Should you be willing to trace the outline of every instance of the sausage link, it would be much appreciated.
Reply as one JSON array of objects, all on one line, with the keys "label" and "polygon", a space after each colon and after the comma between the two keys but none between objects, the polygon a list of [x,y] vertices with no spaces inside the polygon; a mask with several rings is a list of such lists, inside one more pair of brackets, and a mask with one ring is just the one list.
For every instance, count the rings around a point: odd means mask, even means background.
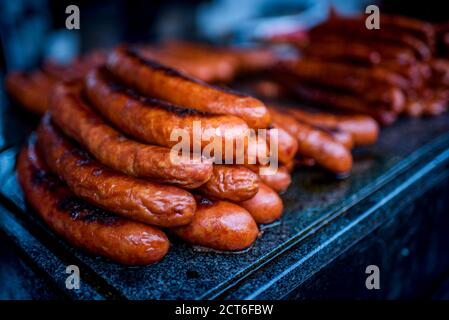
[{"label": "sausage link", "polygon": [[265,224],[270,223],[280,218],[283,210],[283,204],[282,200],[276,192],[272,189],[263,183],[260,183],[258,192],[255,196],[248,200],[237,203],[241,206],[247,210],[258,224]]},{"label": "sausage link", "polygon": [[107,257],[117,262],[129,265],[144,265],[156,262],[165,256],[169,248],[169,242],[165,234],[158,229],[141,223],[123,219],[93,206],[78,198],[55,176],[51,174],[36,151],[34,142],[30,142],[28,146],[23,148],[18,158],[17,165],[18,180],[23,190],[26,199],[50,228],[56,233],[72,244],[91,253]]},{"label": "sausage link", "polygon": [[219,250],[241,250],[250,246],[255,240],[259,231],[257,226],[252,216],[244,209],[238,205],[230,202],[218,200],[212,200],[202,197],[197,197],[197,210],[194,218],[192,222],[185,226],[169,229],[175,234],[182,239],[190,244],[197,245]]},{"label": "sausage link", "polygon": [[75,147],[63,136],[57,130],[50,122],[50,118],[48,114],[43,118],[38,130],[38,142],[48,166],[63,180],[76,195],[85,200],[122,216],[150,224],[167,227],[187,224],[191,221],[196,209],[194,197],[188,192],[173,186],[168,186],[139,179],[116,172],[98,163],[81,150]]},{"label": "sausage link", "polygon": [[[232,143],[238,138],[244,136],[249,129],[246,123],[240,118],[230,115],[218,115],[172,105],[158,100],[143,97],[130,90],[125,88],[112,79],[108,71],[101,67],[89,73],[86,82],[86,92],[92,106],[116,126],[126,133],[144,142],[168,147],[172,147],[179,142],[171,137],[175,129],[183,130],[189,134],[190,142],[195,138],[195,134],[198,138],[207,136],[211,140],[203,139],[202,146],[204,147],[216,138],[224,144]],[[199,130],[195,129],[196,124]]]},{"label": "sausage link", "polygon": [[134,141],[127,138],[107,124],[91,110],[84,100],[81,94],[81,86],[77,84],[60,84],[55,89],[50,104],[52,119],[63,132],[78,142],[97,159],[107,166],[132,176],[153,179],[161,183],[173,184],[189,189],[196,188],[209,180],[212,173],[212,164],[206,161],[198,161],[188,156],[182,162],[171,161],[169,148],[143,144]]},{"label": "sausage link", "polygon": [[212,175],[209,181],[200,187],[199,191],[208,196],[222,200],[227,200],[235,202],[239,202],[251,198],[257,193],[258,187],[258,175],[243,166],[235,165],[214,165]]},{"label": "sausage link", "polygon": [[351,133],[355,146],[371,144],[375,143],[378,137],[379,131],[379,127],[376,121],[369,116],[361,115],[340,115],[322,112],[308,112],[299,108],[282,108],[282,110],[292,115],[296,120],[320,127],[327,128],[331,130],[338,130]]},{"label": "sausage link", "polygon": [[270,110],[275,125],[279,126],[283,128],[298,140],[298,152],[303,155],[314,158],[321,166],[329,170],[338,174],[346,173],[350,171],[352,166],[352,157],[350,152],[344,146],[337,142],[330,136],[324,132],[313,128],[306,124],[300,123],[289,116],[288,116],[272,108]]},{"label": "sausage link", "polygon": [[108,58],[108,66],[114,74],[128,85],[136,88],[144,94],[170,102],[179,105],[205,112],[209,112],[219,114],[227,114],[239,117],[246,121],[251,128],[267,128],[270,124],[270,117],[267,109],[262,102],[254,98],[212,86],[186,76],[174,70],[159,64],[154,61],[148,59],[144,59],[132,51],[122,48],[116,48]]}]

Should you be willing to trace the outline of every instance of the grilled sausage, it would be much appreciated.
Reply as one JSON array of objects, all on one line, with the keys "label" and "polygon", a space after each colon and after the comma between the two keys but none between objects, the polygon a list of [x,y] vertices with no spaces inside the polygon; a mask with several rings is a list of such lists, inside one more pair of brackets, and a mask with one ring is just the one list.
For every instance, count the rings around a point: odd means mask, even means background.
[{"label": "grilled sausage", "polygon": [[297,84],[288,84],[290,90],[294,94],[304,100],[317,105],[326,107],[330,109],[334,109],[368,115],[372,117],[381,124],[385,125],[389,125],[395,122],[397,118],[397,113],[380,104],[370,104],[362,99],[350,95],[332,91],[328,89],[324,89],[316,86],[313,86],[296,83]]},{"label": "grilled sausage", "polygon": [[190,244],[197,245],[219,250],[241,250],[250,246],[255,240],[258,234],[258,228],[252,216],[244,209],[236,204],[230,202],[218,200],[213,200],[202,197],[197,197],[197,210],[193,221],[188,225],[170,229],[175,234],[182,239]]},{"label": "grilled sausage", "polygon": [[218,55],[203,51],[198,53],[191,50],[187,50],[183,47],[173,46],[171,41],[169,42],[157,47],[144,46],[137,49],[140,55],[145,58],[158,61],[163,64],[171,67],[185,73],[190,76],[206,82],[219,82],[223,83],[231,81],[235,76],[237,69],[237,63],[236,59],[222,54]]},{"label": "grilled sausage", "polygon": [[191,221],[196,209],[193,196],[188,192],[173,186],[168,186],[139,179],[116,172],[103,166],[79,149],[75,147],[51,124],[48,113],[43,119],[38,130],[38,143],[48,166],[63,180],[76,195],[85,200],[122,216],[150,224],[167,227],[187,224]]},{"label": "grilled sausage", "polygon": [[163,232],[153,227],[121,218],[95,207],[76,197],[55,175],[51,174],[41,158],[36,151],[34,142],[31,143],[21,151],[17,163],[18,180],[23,190],[26,199],[53,231],[72,244],[94,254],[102,255],[120,263],[131,265],[144,265],[156,262],[163,258],[169,249],[169,241]]},{"label": "grilled sausage", "polygon": [[298,140],[298,152],[303,155],[314,158],[321,166],[329,170],[338,174],[346,173],[350,171],[352,166],[352,157],[349,151],[344,146],[337,142],[330,136],[324,132],[313,128],[306,124],[300,123],[289,116],[288,116],[272,108],[270,110],[273,121],[276,125],[283,128]]},{"label": "grilled sausage", "polygon": [[220,114],[227,114],[237,116],[246,121],[251,128],[267,128],[270,124],[270,119],[268,111],[262,102],[256,99],[208,85],[148,59],[144,59],[132,51],[122,48],[118,48],[108,57],[108,66],[114,74],[128,85],[136,88],[144,94],[176,104],[204,112],[208,112]]},{"label": "grilled sausage", "polygon": [[125,88],[111,78],[109,72],[102,67],[89,73],[86,82],[86,93],[93,106],[104,116],[124,132],[144,142],[168,147],[172,147],[179,143],[172,136],[175,129],[182,130],[188,134],[188,138],[194,143],[198,139],[202,139],[201,144],[204,148],[211,141],[222,141],[224,146],[227,142],[231,144],[239,138],[245,136],[249,129],[246,123],[239,118],[231,115],[221,115],[206,113],[169,104],[156,99],[145,98],[130,90]]},{"label": "grilled sausage", "polygon": [[263,224],[270,223],[280,218],[283,210],[283,204],[282,200],[276,192],[272,189],[263,183],[260,183],[258,192],[255,196],[250,199],[245,201],[239,202],[239,205],[246,209],[250,213],[254,219],[258,224]]},{"label": "grilled sausage", "polygon": [[54,91],[50,103],[52,119],[63,132],[78,142],[97,159],[107,166],[132,176],[153,179],[161,183],[173,184],[189,189],[196,188],[208,181],[212,173],[212,164],[186,155],[184,161],[171,161],[169,148],[139,143],[127,138],[107,124],[91,110],[84,100],[81,94],[81,86],[77,84],[65,84],[57,85]]},{"label": "grilled sausage", "polygon": [[214,165],[212,175],[209,181],[202,185],[199,189],[202,193],[210,197],[228,201],[238,202],[249,199],[257,193],[258,187],[258,175],[243,166],[235,165]]}]

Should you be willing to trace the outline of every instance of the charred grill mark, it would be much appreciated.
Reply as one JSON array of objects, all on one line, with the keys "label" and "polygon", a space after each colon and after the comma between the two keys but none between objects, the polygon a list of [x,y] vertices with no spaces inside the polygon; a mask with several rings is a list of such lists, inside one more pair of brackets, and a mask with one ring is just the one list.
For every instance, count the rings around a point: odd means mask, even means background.
[{"label": "charred grill mark", "polygon": [[117,223],[121,219],[102,209],[94,206],[74,196],[63,196],[58,199],[57,203],[57,207],[59,211],[67,212],[74,221],[82,221],[88,223],[99,223],[105,225],[113,225]]},{"label": "charred grill mark", "polygon": [[56,189],[62,185],[60,181],[52,174],[44,170],[41,170],[36,168],[32,168],[32,172],[31,181],[32,185],[36,187],[41,186],[45,188],[49,191],[52,192],[56,191]]},{"label": "charred grill mark", "polygon": [[107,84],[108,87],[112,92],[125,95],[134,100],[139,102],[145,106],[145,107],[162,110],[175,114],[181,117],[194,116],[209,117],[213,117],[217,115],[209,112],[204,112],[171,104],[167,102],[154,98],[146,97],[140,94],[135,90],[131,88],[127,87],[115,80],[107,69],[101,67],[100,74],[103,79]]},{"label": "charred grill mark", "polygon": [[183,73],[176,70],[168,67],[148,58],[144,58],[135,51],[137,50],[127,49],[125,51],[126,54],[140,63],[146,65],[155,70],[164,72],[166,75],[179,78],[188,81],[202,85],[223,92],[241,97],[247,97],[249,96],[231,89],[215,86],[194,78],[188,76]]}]

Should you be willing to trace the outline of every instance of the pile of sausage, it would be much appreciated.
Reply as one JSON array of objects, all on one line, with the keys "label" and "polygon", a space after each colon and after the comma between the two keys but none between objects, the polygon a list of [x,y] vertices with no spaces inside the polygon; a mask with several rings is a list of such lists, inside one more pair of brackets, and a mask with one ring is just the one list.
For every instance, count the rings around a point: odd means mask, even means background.
[{"label": "pile of sausage", "polygon": [[303,101],[319,106],[370,115],[380,123],[386,125],[393,123],[400,114],[416,117],[423,115],[438,115],[446,110],[449,100],[449,60],[444,57],[445,53],[439,49],[444,40],[443,27],[411,18],[382,13],[380,29],[367,29],[365,25],[366,16],[346,17],[333,16],[327,21],[310,30],[306,40],[289,41],[301,51],[301,57],[283,62],[278,70],[278,82]]}]

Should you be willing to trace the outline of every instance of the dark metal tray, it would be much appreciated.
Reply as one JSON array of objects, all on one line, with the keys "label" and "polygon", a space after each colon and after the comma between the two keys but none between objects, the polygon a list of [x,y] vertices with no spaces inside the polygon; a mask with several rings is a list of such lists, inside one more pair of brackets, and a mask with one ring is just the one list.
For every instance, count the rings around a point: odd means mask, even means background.
[{"label": "dark metal tray", "polygon": [[[33,265],[47,274],[58,287],[74,298],[183,299],[240,298],[257,298],[261,299],[282,298],[333,260],[354,243],[394,216],[405,205],[449,175],[449,114],[434,119],[402,120],[393,126],[383,129],[380,140],[376,145],[355,150],[355,163],[352,176],[344,180],[338,180],[318,169],[301,169],[294,172],[292,185],[284,195],[285,211],[281,221],[262,227],[263,234],[249,250],[235,254],[200,250],[173,239],[170,252],[160,263],[145,267],[129,267],[120,265],[100,257],[94,257],[74,248],[54,235],[26,205],[14,172],[15,158],[20,145],[36,123],[36,119],[28,119],[25,113],[16,110],[0,95],[2,106],[0,146],[0,228],[28,258]],[[65,267],[71,264],[79,265],[82,280],[81,289],[68,291],[65,287]]]}]

